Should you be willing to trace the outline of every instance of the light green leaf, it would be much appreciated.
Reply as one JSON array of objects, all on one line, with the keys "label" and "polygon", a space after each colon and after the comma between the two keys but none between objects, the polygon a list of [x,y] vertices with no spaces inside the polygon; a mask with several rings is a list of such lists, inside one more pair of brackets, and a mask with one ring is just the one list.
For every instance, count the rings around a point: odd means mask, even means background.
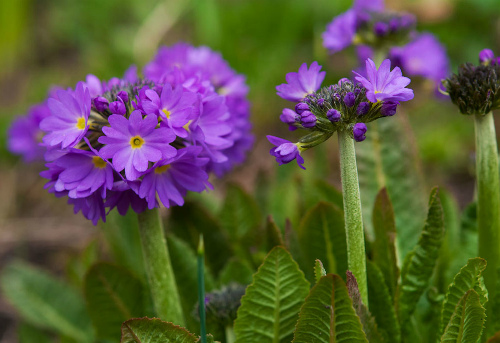
[{"label": "light green leaf", "polygon": [[70,286],[39,270],[20,262],[15,262],[5,267],[1,277],[1,285],[4,296],[19,312],[22,317],[29,323],[38,327],[53,330],[60,334],[70,337],[80,342],[90,342],[93,338],[91,322],[85,308],[84,300],[80,294]]},{"label": "light green leaf", "polygon": [[[344,222],[344,214],[338,207],[332,204],[324,202],[320,202],[306,213],[301,222],[298,231],[298,240],[301,251],[304,258],[303,261],[307,266],[312,266],[316,259],[320,259],[324,264],[325,268],[328,273],[344,273],[347,269],[347,255],[346,238]],[[308,277],[312,279],[312,275],[308,273]]]},{"label": "light green leaf", "polygon": [[320,279],[327,274],[322,262],[318,259],[317,258],[315,262],[314,269],[315,279],[316,283],[319,282]]},{"label": "light green leaf", "polygon": [[486,316],[485,309],[481,304],[479,295],[472,289],[465,293],[458,303],[441,339],[441,343],[477,343],[481,337],[481,335]]},{"label": "light green leaf", "polygon": [[249,264],[236,258],[231,258],[227,264],[221,272],[219,278],[219,285],[226,285],[232,282],[236,282],[244,285],[249,285],[252,281],[252,276],[254,272]]},{"label": "light green leaf", "polygon": [[283,247],[275,247],[268,255],[254,276],[252,284],[247,288],[246,293],[241,300],[241,305],[238,310],[234,328],[237,343],[243,343],[290,342],[300,307],[309,291],[309,284],[305,279],[297,264]]},{"label": "light green leaf", "polygon": [[375,236],[375,240],[372,246],[373,258],[373,262],[380,268],[389,291],[392,298],[394,298],[399,278],[399,271],[396,254],[396,229],[393,208],[385,188],[378,193],[373,210],[373,225]]},{"label": "light green leaf", "polygon": [[401,276],[401,283],[398,291],[396,304],[398,311],[398,315],[401,327],[404,328],[414,311],[418,301],[428,285],[434,269],[434,267],[439,256],[439,251],[444,235],[444,228],[443,211],[438,194],[438,189],[434,188],[431,193],[430,198],[428,216],[419,241],[407,261]]},{"label": "light green leaf", "polygon": [[298,321],[295,329],[293,343],[330,343],[353,342],[368,342],[362,328],[360,320],[355,312],[344,281],[338,275],[328,274],[320,279],[320,280],[311,290],[304,304],[301,308]]},{"label": "light green leaf", "polygon": [[92,322],[97,334],[98,338],[112,340],[118,338],[120,331],[120,326],[124,321],[134,317],[139,317],[144,315],[144,298],[145,292],[142,283],[135,276],[125,269],[105,262],[101,262],[94,265],[88,272],[84,280],[84,289],[87,306]]},{"label": "light green leaf", "polygon": [[121,327],[122,336],[121,337],[121,343],[195,343],[199,340],[196,336],[190,333],[185,329],[168,322],[161,321],[160,319],[138,318],[140,319],[132,319],[124,322]]},{"label": "light green leaf", "polygon": [[358,286],[357,281],[355,277],[351,271],[347,271],[346,276],[346,284],[348,291],[350,297],[351,297],[356,314],[359,318],[361,322],[364,332],[367,338],[370,343],[378,343],[385,342],[384,338],[379,331],[376,323],[374,318],[368,309],[366,305],[362,303],[361,297]]},{"label": "light green leaf", "polygon": [[481,305],[484,305],[488,299],[487,293],[483,283],[481,274],[486,267],[486,261],[483,259],[478,257],[469,260],[467,264],[463,267],[455,277],[453,281],[448,288],[442,307],[441,320],[441,327],[440,332],[443,333],[445,328],[453,314],[457,305],[466,292],[471,289],[475,290],[479,297]]},{"label": "light green leaf", "polygon": [[396,314],[393,302],[384,279],[383,275],[377,265],[370,261],[367,261],[368,297],[370,310],[375,319],[380,332],[385,333],[384,336],[387,342],[394,343],[399,343],[401,340],[401,335],[399,323]]}]

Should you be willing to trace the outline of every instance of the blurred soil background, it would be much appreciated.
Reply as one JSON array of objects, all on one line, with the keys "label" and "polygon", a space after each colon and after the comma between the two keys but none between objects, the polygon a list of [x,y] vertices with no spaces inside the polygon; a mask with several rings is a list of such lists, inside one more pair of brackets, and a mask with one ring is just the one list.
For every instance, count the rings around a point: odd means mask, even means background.
[{"label": "blurred soil background", "polygon": [[[299,134],[289,132],[278,118],[282,108],[289,105],[276,95],[275,86],[284,82],[286,73],[297,70],[301,63],[317,60],[327,72],[326,84],[348,76],[358,62],[353,48],[330,57],[322,46],[321,34],[331,19],[351,6],[351,0],[30,0],[0,0],[0,269],[10,260],[21,258],[62,276],[68,261],[92,240],[100,236],[100,230],[80,215],[75,215],[64,199],[57,199],[43,190],[44,180],[37,175],[43,168],[43,163],[25,164],[6,150],[6,130],[16,115],[25,113],[31,105],[44,100],[52,85],[73,86],[90,72],[103,79],[121,75],[132,62],[141,69],[154,55],[158,46],[184,41],[217,49],[235,70],[247,76],[256,144],[246,163],[236,169],[224,179],[215,181],[214,198],[220,197],[228,180],[237,181],[252,193],[258,171],[273,175],[278,167],[268,152],[270,145],[265,138],[266,133],[294,140]],[[473,120],[461,115],[449,101],[436,98],[433,84],[414,78],[411,84],[416,98],[401,108],[407,115],[428,187],[441,184],[453,193],[462,207],[472,199],[474,186],[472,175],[474,139]],[[478,52],[487,47],[500,53],[500,0],[387,0],[387,7],[416,13],[419,31],[431,31],[446,46],[453,71],[464,61],[476,61]],[[16,313],[0,296],[0,342],[15,342]],[[331,139],[326,150],[332,183],[339,185],[337,146],[336,139]],[[314,160],[314,150],[305,153],[306,165]],[[282,168],[293,168],[305,178],[307,174],[293,165]]]}]

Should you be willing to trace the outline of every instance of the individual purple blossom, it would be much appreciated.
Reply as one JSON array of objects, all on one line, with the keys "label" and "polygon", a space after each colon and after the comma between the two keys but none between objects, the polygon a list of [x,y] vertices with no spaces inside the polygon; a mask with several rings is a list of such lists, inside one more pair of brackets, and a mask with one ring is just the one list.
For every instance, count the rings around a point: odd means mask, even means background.
[{"label": "individual purple blossom", "polygon": [[303,127],[306,128],[311,128],[315,126],[316,124],[317,119],[315,115],[311,112],[309,111],[305,111],[300,114],[300,121]]},{"label": "individual purple blossom", "polygon": [[208,181],[208,175],[205,170],[205,166],[209,160],[208,158],[201,158],[198,156],[202,150],[200,147],[187,147],[179,150],[176,156],[161,161],[155,164],[145,175],[141,183],[138,194],[141,198],[145,198],[150,209],[157,206],[156,194],[164,206],[168,208],[173,205],[178,205],[182,206],[184,203],[184,197],[188,191],[201,192],[211,186]]},{"label": "individual purple blossom", "polygon": [[358,142],[364,141],[366,138],[365,134],[367,130],[367,128],[365,124],[363,123],[356,123],[353,128],[353,135],[354,139]]},{"label": "individual purple blossom", "polygon": [[356,99],[356,97],[354,93],[353,92],[349,92],[347,93],[346,93],[343,100],[344,104],[348,107],[353,107],[355,103]]},{"label": "individual purple blossom", "polygon": [[357,115],[362,116],[368,113],[370,109],[371,106],[370,105],[368,102],[361,102],[358,106],[356,110]]},{"label": "individual purple blossom", "polygon": [[325,77],[326,72],[320,72],[322,67],[315,61],[308,68],[306,63],[303,63],[297,72],[291,72],[286,75],[286,79],[287,83],[282,84],[276,87],[277,95],[286,100],[297,102],[305,98],[306,95],[313,93],[319,89]]},{"label": "individual purple blossom", "polygon": [[270,143],[276,146],[270,150],[270,154],[275,157],[279,165],[286,164],[296,159],[299,167],[305,170],[305,167],[303,166],[304,160],[300,153],[298,145],[291,142],[287,140],[277,137],[268,135],[267,137]]},{"label": "individual purple blossom", "polygon": [[[299,116],[296,112],[290,109],[286,108],[285,107],[282,111],[282,113],[280,116],[280,120],[284,123],[289,124],[293,124],[298,121],[297,120]],[[304,112],[303,110],[301,113]]]},{"label": "individual purple blossom", "polygon": [[387,116],[393,116],[395,113],[396,115],[397,107],[399,104],[400,103],[396,101],[394,102],[389,101],[383,103],[380,111],[382,115]]},{"label": "individual purple blossom", "polygon": [[329,50],[332,54],[340,51],[351,45],[356,32],[357,16],[356,12],[352,9],[351,9],[344,13],[343,13],[336,17],[327,25],[326,30],[322,35],[323,41],[323,46]]},{"label": "individual purple blossom", "polygon": [[302,112],[310,109],[308,104],[307,104],[303,102],[299,102],[301,103],[297,103],[295,107],[295,111],[297,114],[301,114]]},{"label": "individual purple blossom", "polygon": [[109,111],[113,114],[120,115],[124,115],[126,112],[126,107],[122,99],[120,98],[117,99],[119,100],[110,103],[109,106]]},{"label": "individual purple blossom", "polygon": [[9,151],[15,154],[22,156],[24,162],[31,162],[37,160],[42,160],[45,148],[40,145],[43,136],[43,132],[39,127],[40,122],[46,117],[50,116],[50,111],[46,103],[32,106],[29,110],[27,115],[16,118],[12,123],[8,130],[7,134],[8,138],[7,142]]},{"label": "individual purple blossom", "polygon": [[413,99],[414,95],[412,89],[404,88],[412,81],[408,78],[403,76],[400,68],[396,67],[391,71],[390,69],[391,63],[389,59],[383,61],[378,70],[377,69],[374,62],[370,58],[366,62],[366,69],[367,79],[355,71],[354,73],[356,75],[355,79],[361,83],[367,90],[366,95],[369,101],[373,103],[380,101],[407,101]]},{"label": "individual purple blossom", "polygon": [[107,194],[106,199],[104,206],[109,209],[109,211],[113,210],[116,207],[119,214],[121,215],[125,215],[130,207],[136,213],[141,213],[147,209],[147,201],[139,197],[138,190],[140,185],[140,181],[127,181],[121,180],[114,183],[112,189]]},{"label": "individual purple blossom", "polygon": [[109,109],[109,100],[101,96],[99,96],[93,99],[94,108],[95,107],[97,111],[103,112]]},{"label": "individual purple blossom", "polygon": [[326,115],[329,120],[333,122],[337,122],[340,121],[341,117],[341,113],[338,110],[334,109],[329,109]]},{"label": "individual purple blossom", "polygon": [[98,193],[94,193],[89,196],[84,198],[68,198],[68,204],[74,204],[74,212],[75,214],[81,211],[85,218],[92,221],[93,225],[97,225],[100,218],[104,223],[106,220],[106,216],[103,199]]},{"label": "individual purple blossom", "polygon": [[156,162],[162,159],[170,158],[176,155],[177,150],[168,144],[174,141],[176,137],[172,130],[165,128],[156,128],[158,121],[156,114],[150,114],[143,118],[141,112],[137,110],[132,112],[128,120],[124,116],[118,115],[111,115],[109,118],[110,127],[103,127],[104,136],[99,137],[98,142],[104,145],[99,152],[104,158],[112,159],[113,166],[117,172],[124,170],[127,180],[135,180],[143,174],[148,168],[148,162]]},{"label": "individual purple blossom", "polygon": [[490,49],[483,49],[479,54],[479,59],[480,63],[488,63],[495,58],[494,52]]},{"label": "individual purple blossom", "polygon": [[43,138],[43,142],[50,146],[61,146],[62,149],[74,146],[81,140],[88,130],[88,121],[91,105],[91,100],[89,92],[83,82],[78,82],[75,92],[70,91],[58,90],[57,95],[58,99],[52,98],[48,98],[48,105],[51,115],[41,121],[40,128],[47,133]]},{"label": "individual purple blossom", "polygon": [[129,96],[127,92],[125,91],[119,91],[117,94],[117,98],[119,98],[125,103],[127,103],[129,100]]}]

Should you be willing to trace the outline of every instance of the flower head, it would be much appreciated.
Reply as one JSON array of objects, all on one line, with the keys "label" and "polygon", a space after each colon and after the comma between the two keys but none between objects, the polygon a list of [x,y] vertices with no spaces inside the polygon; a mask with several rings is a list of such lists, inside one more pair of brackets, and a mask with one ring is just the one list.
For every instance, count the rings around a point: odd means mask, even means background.
[{"label": "flower head", "polygon": [[313,93],[319,89],[325,77],[326,72],[320,72],[322,67],[317,62],[313,62],[308,69],[306,62],[302,64],[298,72],[291,72],[286,75],[286,79],[287,83],[279,85],[276,88],[278,96],[282,97],[283,99],[295,102],[301,101],[307,95]]},{"label": "flower head", "polygon": [[390,69],[391,62],[387,59],[383,61],[378,70],[377,69],[374,62],[370,58],[366,62],[366,69],[367,79],[358,73],[354,72],[356,80],[362,83],[367,90],[366,95],[370,102],[375,103],[382,100],[394,102],[395,101],[407,101],[413,99],[413,90],[405,88],[411,81],[408,77],[403,77],[400,67],[395,67],[391,72]]}]

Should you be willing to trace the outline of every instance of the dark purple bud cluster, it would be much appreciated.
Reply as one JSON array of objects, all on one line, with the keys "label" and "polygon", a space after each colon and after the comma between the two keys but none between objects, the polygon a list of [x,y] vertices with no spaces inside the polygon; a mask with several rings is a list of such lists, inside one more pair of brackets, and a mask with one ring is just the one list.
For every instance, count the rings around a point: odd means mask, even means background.
[{"label": "dark purple bud cluster", "polygon": [[[206,294],[205,298],[205,302],[207,321],[210,323],[216,323],[224,326],[232,325],[236,317],[237,311],[241,303],[241,298],[245,293],[246,286],[236,283],[232,283],[220,289]],[[192,315],[199,320],[199,304],[196,305]]]},{"label": "dark purple bud cluster", "polygon": [[459,107],[462,114],[469,115],[479,114],[484,115],[493,110],[500,108],[500,57],[495,57],[493,51],[486,49],[481,51],[479,55],[480,65],[477,66],[471,63],[465,63],[458,68],[458,73],[452,75],[442,82],[446,92],[442,93],[449,95],[452,102]]},{"label": "dark purple bud cluster", "polygon": [[360,15],[358,15],[356,31],[357,35],[356,43],[373,46],[386,47],[402,45],[408,42],[410,33],[415,29],[416,21],[415,17],[413,15],[405,13],[383,12],[365,12]]}]

